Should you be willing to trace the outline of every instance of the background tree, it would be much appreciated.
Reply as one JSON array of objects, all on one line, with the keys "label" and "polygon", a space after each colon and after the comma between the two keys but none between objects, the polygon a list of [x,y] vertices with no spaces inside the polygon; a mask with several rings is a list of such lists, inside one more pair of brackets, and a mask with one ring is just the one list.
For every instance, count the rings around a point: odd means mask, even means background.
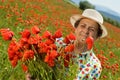
[{"label": "background tree", "polygon": [[110,18],[103,15],[104,20],[109,23],[115,25],[115,26],[120,28],[120,23],[117,21]]},{"label": "background tree", "polygon": [[96,7],[87,1],[80,1],[79,6],[80,9],[84,10],[88,8],[94,9]]}]

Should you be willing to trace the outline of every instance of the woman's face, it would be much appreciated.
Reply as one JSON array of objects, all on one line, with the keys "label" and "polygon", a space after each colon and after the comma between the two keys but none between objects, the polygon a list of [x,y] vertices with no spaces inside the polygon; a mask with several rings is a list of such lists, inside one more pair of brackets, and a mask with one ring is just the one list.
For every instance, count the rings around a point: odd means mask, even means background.
[{"label": "woman's face", "polygon": [[85,18],[81,19],[81,20],[78,25],[76,29],[75,28],[75,33],[77,41],[80,43],[85,43],[86,38],[89,36],[93,37],[95,41],[97,39],[98,25],[95,21],[94,21],[90,19]]}]

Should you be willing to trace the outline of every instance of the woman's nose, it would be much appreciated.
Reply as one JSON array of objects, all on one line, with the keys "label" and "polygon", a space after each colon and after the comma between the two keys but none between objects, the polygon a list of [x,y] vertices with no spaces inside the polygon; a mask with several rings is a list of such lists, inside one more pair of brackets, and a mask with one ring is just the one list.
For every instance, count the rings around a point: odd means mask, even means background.
[{"label": "woman's nose", "polygon": [[88,28],[84,28],[84,30],[83,30],[85,34],[89,34],[89,29]]}]

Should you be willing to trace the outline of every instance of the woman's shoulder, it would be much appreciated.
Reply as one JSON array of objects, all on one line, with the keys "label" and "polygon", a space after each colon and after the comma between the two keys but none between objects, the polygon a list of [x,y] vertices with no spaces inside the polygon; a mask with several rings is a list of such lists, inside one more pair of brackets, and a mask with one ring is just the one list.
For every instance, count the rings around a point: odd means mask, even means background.
[{"label": "woman's shoulder", "polygon": [[94,51],[92,55],[94,56],[92,58],[93,62],[100,66],[101,66],[101,63],[97,56],[94,54]]}]

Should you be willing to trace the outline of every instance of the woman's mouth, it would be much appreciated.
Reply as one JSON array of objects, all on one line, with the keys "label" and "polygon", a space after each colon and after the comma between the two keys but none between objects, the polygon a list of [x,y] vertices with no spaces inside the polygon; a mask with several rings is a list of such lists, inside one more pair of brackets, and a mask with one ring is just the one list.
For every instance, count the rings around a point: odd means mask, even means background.
[{"label": "woman's mouth", "polygon": [[82,41],[85,41],[85,39],[82,39]]}]

